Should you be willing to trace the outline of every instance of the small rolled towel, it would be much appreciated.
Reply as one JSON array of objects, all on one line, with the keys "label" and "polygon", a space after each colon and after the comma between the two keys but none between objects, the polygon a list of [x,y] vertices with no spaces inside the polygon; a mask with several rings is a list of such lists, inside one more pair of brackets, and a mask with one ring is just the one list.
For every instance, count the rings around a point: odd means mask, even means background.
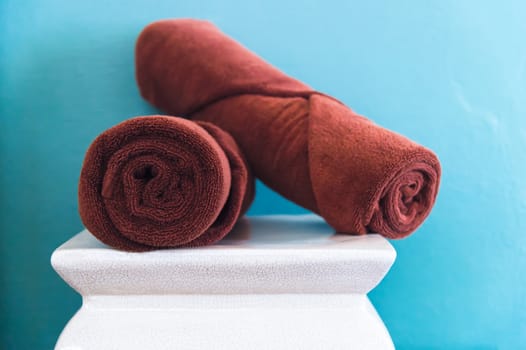
[{"label": "small rolled towel", "polygon": [[211,122],[226,130],[234,137],[246,156],[255,174],[267,185],[290,200],[319,214],[339,232],[358,234],[377,232],[391,238],[401,238],[413,232],[429,214],[437,195],[441,170],[439,162],[434,153],[402,136],[379,126],[354,112],[336,99],[313,90],[308,86],[286,75],[227,36],[210,22],[188,19],[159,21],[148,25],[139,36],[136,46],[136,76],[142,96],[154,105],[170,113]]},{"label": "small rolled towel", "polygon": [[131,251],[144,251],[158,248],[203,246],[211,244],[223,238],[232,228],[238,217],[247,210],[254,197],[254,182],[240,149],[230,135],[210,123],[204,122],[197,123],[181,118],[162,116],[148,116],[129,119],[107,130],[97,137],[88,149],[81,172],[79,184],[79,212],[85,226],[101,241],[115,248]]}]

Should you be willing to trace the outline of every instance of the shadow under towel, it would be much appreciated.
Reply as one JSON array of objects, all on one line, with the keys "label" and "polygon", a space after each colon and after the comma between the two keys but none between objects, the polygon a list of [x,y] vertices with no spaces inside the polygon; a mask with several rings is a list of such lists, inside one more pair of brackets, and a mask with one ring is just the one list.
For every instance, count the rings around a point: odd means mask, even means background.
[{"label": "shadow under towel", "polygon": [[142,96],[151,103],[169,113],[212,122],[231,134],[243,151],[255,175],[271,188],[296,203],[319,214],[339,232],[358,234],[377,232],[389,238],[400,238],[412,233],[431,212],[438,190],[441,170],[438,158],[433,152],[394,132],[385,129],[357,114],[336,99],[315,91],[308,86],[286,75],[227,36],[210,22],[188,19],[159,21],[147,26],[139,36],[136,47],[136,76]]},{"label": "shadow under towel", "polygon": [[87,229],[104,243],[115,248],[131,251],[143,251],[159,248],[203,246],[215,243],[226,235],[233,227],[236,221],[248,208],[254,198],[254,182],[243,156],[232,137],[221,129],[207,122],[194,122],[180,118],[164,116],[148,116],[129,119],[103,132],[90,146],[84,160],[79,183],[79,213]]}]

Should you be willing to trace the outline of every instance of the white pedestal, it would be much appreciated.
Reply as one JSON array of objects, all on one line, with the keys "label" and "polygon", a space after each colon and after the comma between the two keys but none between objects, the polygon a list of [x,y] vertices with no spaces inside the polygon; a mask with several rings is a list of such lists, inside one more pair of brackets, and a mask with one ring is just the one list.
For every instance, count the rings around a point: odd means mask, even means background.
[{"label": "white pedestal", "polygon": [[274,349],[394,349],[391,338],[366,294],[379,283],[391,267],[396,255],[391,245],[379,235],[353,236],[335,234],[317,215],[299,216],[266,216],[243,219],[229,235],[217,245],[194,249],[162,250],[144,253],[130,253],[114,250],[97,241],[89,232],[83,231],[65,243],[54,252],[51,260],[54,268],[67,283],[83,296],[83,305],[66,326],[59,338],[55,349],[66,350],[103,349]]}]

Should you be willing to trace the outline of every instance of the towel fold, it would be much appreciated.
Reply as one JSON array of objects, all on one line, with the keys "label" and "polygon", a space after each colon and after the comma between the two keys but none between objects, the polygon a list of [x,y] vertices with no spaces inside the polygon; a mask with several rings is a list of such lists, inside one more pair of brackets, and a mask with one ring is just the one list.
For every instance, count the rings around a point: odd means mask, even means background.
[{"label": "towel fold", "polygon": [[315,91],[308,86],[286,75],[222,33],[212,23],[196,20],[161,20],[147,26],[139,36],[136,47],[136,76],[142,96],[154,105],[169,113],[211,122],[229,132],[237,141],[255,174],[268,186],[294,202],[323,216],[330,225],[340,232],[359,234],[378,232],[390,238],[401,238],[413,232],[430,213],[438,191],[441,168],[437,158],[433,152],[394,132],[385,129],[357,114],[336,99]]},{"label": "towel fold", "polygon": [[235,142],[229,134],[210,123],[204,122],[197,123],[181,118],[162,116],[148,116],[129,119],[103,132],[89,147],[82,168],[79,184],[79,210],[84,226],[101,241],[115,248],[131,251],[143,251],[158,248],[203,246],[214,243],[224,237],[232,228],[238,217],[247,210],[254,196],[254,182],[243,156]]}]

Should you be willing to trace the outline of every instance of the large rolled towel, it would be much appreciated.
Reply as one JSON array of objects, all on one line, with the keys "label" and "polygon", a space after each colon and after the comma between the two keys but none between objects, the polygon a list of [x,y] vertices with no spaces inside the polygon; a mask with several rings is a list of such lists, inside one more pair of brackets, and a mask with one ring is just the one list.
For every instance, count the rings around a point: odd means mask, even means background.
[{"label": "large rolled towel", "polygon": [[227,36],[211,23],[197,20],[161,20],[147,26],[139,36],[136,47],[136,76],[142,96],[154,105],[170,113],[215,123],[233,136],[245,154],[256,176],[273,189],[294,202],[319,214],[338,231],[356,234],[378,232],[390,238],[401,238],[413,232],[429,214],[437,194],[441,170],[439,162],[434,153],[402,136],[379,126],[354,112],[337,100],[313,90],[308,86],[286,75]]},{"label": "large rolled towel", "polygon": [[254,194],[254,180],[237,145],[230,135],[210,123],[204,122],[197,123],[181,118],[161,116],[148,116],[130,119],[103,132],[89,147],[82,168],[79,184],[79,211],[84,225],[101,241],[115,248],[131,251],[143,251],[158,248],[203,246],[214,243],[226,235],[232,228],[238,217],[248,209]]}]

